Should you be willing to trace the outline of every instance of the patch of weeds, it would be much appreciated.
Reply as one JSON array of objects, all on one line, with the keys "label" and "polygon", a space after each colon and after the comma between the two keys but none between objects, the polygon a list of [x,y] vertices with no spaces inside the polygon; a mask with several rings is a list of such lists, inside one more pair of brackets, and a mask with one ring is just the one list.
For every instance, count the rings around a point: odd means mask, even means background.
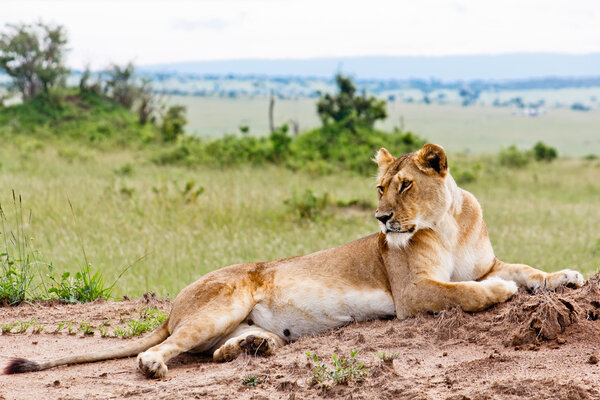
[{"label": "patch of weeds", "polygon": [[[18,305],[27,299],[31,288],[33,277],[33,266],[37,262],[35,252],[32,247],[31,238],[25,233],[22,203],[21,196],[17,196],[14,191],[12,192],[14,213],[14,227],[11,226],[0,203],[0,243],[4,246],[0,253],[0,305]],[[31,222],[31,213],[29,213],[29,222]]]},{"label": "patch of weeds", "polygon": [[54,285],[46,290],[50,296],[67,303],[81,303],[94,301],[101,297],[106,299],[110,298],[114,284],[107,287],[100,269],[93,272],[90,265],[83,267],[73,276],[68,272],[63,273],[61,277],[57,278],[53,270],[51,263],[48,267],[49,271],[47,276]]},{"label": "patch of weeds", "polygon": [[17,323],[13,323],[11,324],[2,324],[0,327],[1,330],[3,334],[10,333],[11,333],[12,329],[16,327],[17,325]]},{"label": "patch of weeds", "polygon": [[17,322],[15,329],[16,328],[15,334],[16,333],[25,333],[29,328],[32,325],[33,321],[24,321],[20,322]]},{"label": "patch of weeds", "polygon": [[168,313],[151,307],[146,307],[143,309],[138,310],[139,319],[133,319],[126,322],[126,327],[122,327],[118,326],[114,328],[114,334],[116,337],[127,338],[140,335],[153,330],[166,320]]},{"label": "patch of weeds", "polygon": [[402,353],[396,352],[388,354],[384,352],[376,352],[377,357],[381,359],[383,361],[387,363],[391,363],[394,359],[402,355],[400,354]]},{"label": "patch of weeds", "polygon": [[132,164],[128,162],[113,171],[115,175],[122,176],[129,176],[133,175],[134,171],[133,165]]},{"label": "patch of weeds", "polygon": [[110,335],[108,329],[106,328],[110,323],[110,319],[108,319],[106,320],[98,326],[98,330],[99,330],[101,337],[107,337]]},{"label": "patch of weeds", "polygon": [[194,204],[199,196],[203,194],[205,190],[203,186],[196,186],[196,182],[193,180],[189,180],[185,185],[185,186],[181,193],[183,199],[186,204]]},{"label": "patch of weeds", "polygon": [[332,355],[333,367],[329,369],[326,364],[319,362],[319,357],[315,354],[309,352],[305,353],[309,361],[313,363],[313,374],[309,380],[312,385],[319,384],[323,384],[329,381],[339,384],[347,384],[352,381],[359,383],[365,380],[370,370],[366,367],[356,359],[358,352],[357,350],[351,350],[350,357],[346,357],[335,354]]},{"label": "patch of weeds", "polygon": [[46,326],[47,325],[43,324],[37,323],[37,321],[34,321],[32,324],[32,334],[39,334],[43,332]]},{"label": "patch of weeds", "polygon": [[94,334],[94,330],[90,322],[81,321],[83,322],[79,322],[80,327],[79,327],[78,331],[80,331],[84,334],[82,335],[92,335]]},{"label": "patch of weeds", "polygon": [[72,321],[69,321],[67,327],[67,331],[68,335],[74,335],[78,332],[74,330],[74,327]]},{"label": "patch of weeds", "polygon": [[241,381],[243,385],[249,387],[253,387],[257,386],[262,383],[262,380],[256,375],[251,375],[244,377]]},{"label": "patch of weeds", "polygon": [[588,154],[584,156],[583,155],[582,159],[588,161],[594,161],[599,159],[599,156],[595,154]]},{"label": "patch of weeds", "polygon": [[328,193],[325,193],[321,196],[316,195],[311,189],[306,189],[302,195],[299,195],[294,191],[291,197],[283,201],[293,213],[297,214],[300,219],[305,219],[314,220],[323,215],[330,203],[330,199]]},{"label": "patch of weeds", "polygon": [[130,198],[132,197],[135,191],[135,189],[131,187],[126,186],[122,186],[119,191],[120,194],[125,197]]}]

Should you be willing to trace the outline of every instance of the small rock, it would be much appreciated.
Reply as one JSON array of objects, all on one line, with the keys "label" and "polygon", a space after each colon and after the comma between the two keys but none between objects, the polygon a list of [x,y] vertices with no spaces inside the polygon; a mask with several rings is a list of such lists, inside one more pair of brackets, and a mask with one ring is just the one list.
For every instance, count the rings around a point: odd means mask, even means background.
[{"label": "small rock", "polygon": [[595,355],[591,355],[587,361],[587,363],[594,365],[598,363],[598,357]]},{"label": "small rock", "polygon": [[560,336],[558,338],[557,336],[556,342],[561,345],[566,343],[566,339],[564,337]]},{"label": "small rock", "polygon": [[56,380],[53,382],[53,386],[56,387],[60,386],[61,384],[62,383],[58,380]]}]

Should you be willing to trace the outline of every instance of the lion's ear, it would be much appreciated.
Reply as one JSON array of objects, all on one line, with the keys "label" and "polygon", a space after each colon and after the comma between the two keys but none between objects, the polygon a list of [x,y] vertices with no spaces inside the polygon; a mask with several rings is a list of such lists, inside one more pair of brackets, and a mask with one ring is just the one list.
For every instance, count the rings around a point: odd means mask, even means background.
[{"label": "lion's ear", "polygon": [[395,158],[388,150],[384,148],[380,148],[375,157],[374,156],[374,160],[378,165],[380,174],[381,174],[386,171],[389,166],[395,159]]},{"label": "lion's ear", "polygon": [[446,153],[442,147],[437,145],[428,143],[426,144],[417,152],[415,160],[418,167],[423,171],[427,173],[436,173],[444,177],[445,177],[448,171],[448,167]]}]

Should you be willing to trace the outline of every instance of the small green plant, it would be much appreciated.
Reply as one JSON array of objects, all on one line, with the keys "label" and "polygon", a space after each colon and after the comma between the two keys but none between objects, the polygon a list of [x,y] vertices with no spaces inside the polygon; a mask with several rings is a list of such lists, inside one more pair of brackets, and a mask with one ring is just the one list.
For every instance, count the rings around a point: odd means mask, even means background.
[{"label": "small green plant", "polygon": [[61,332],[61,331],[64,327],[66,323],[66,321],[60,321],[57,327],[54,332],[55,333],[57,334]]},{"label": "small green plant", "polygon": [[32,334],[39,334],[43,332],[46,326],[47,325],[43,324],[37,323],[37,321],[34,321],[32,324]]},{"label": "small green plant", "polygon": [[158,326],[165,321],[169,314],[160,310],[146,306],[142,311],[141,307],[138,312],[140,318],[130,320],[126,322],[126,327],[122,327],[118,326],[114,328],[114,334],[116,337],[127,338],[140,335],[153,330]]},{"label": "small green plant", "polygon": [[16,327],[16,333],[25,333],[29,328],[32,325],[33,321],[24,321],[20,322],[17,322]]},{"label": "small green plant", "polygon": [[126,163],[120,167],[114,170],[114,173],[119,176],[128,176],[133,175],[134,171],[132,164],[128,162],[129,163]]},{"label": "small green plant", "polygon": [[72,328],[74,328],[73,325],[72,321],[69,321],[67,327],[67,333],[70,335],[75,335],[76,333],[76,331]]},{"label": "small green plant", "polygon": [[108,319],[106,320],[98,326],[98,330],[99,330],[101,337],[107,337],[109,336],[109,332],[106,326],[110,324],[110,319]]},{"label": "small green plant", "polygon": [[12,329],[16,327],[17,325],[17,323],[13,323],[11,324],[2,324],[0,327],[1,330],[3,334],[10,333],[11,333]]},{"label": "small green plant", "polygon": [[499,158],[500,164],[508,167],[517,168],[522,167],[526,165],[530,162],[530,158],[527,153],[519,150],[515,145],[512,145],[507,148],[501,150],[499,154]]},{"label": "small green plant", "polygon": [[384,352],[378,352],[380,351],[376,352],[377,357],[379,357],[382,361],[387,362],[392,362],[393,360],[394,359],[400,356],[401,354],[400,352],[396,352],[388,354]]},{"label": "small green plant", "polygon": [[313,363],[313,373],[310,379],[310,384],[322,384],[328,381],[332,381],[338,384],[347,384],[351,381],[362,383],[368,374],[370,369],[363,367],[365,366],[356,359],[358,352],[357,350],[351,350],[350,357],[347,358],[336,354],[332,354],[333,368],[329,369],[324,363],[320,363],[317,354],[313,354],[309,352],[306,353],[308,360]]},{"label": "small green plant", "polygon": [[251,375],[244,377],[242,380],[242,384],[245,386],[249,387],[253,387],[257,386],[262,383],[262,380],[256,375]]},{"label": "small green plant", "polygon": [[70,272],[64,272],[59,279],[55,276],[52,264],[48,266],[49,272],[47,276],[54,285],[47,289],[48,294],[64,302],[71,303],[81,303],[93,301],[101,297],[106,299],[110,298],[114,284],[110,286],[106,286],[102,273],[99,269],[94,272],[89,264],[81,268],[73,277]]},{"label": "small green plant", "polygon": [[90,322],[89,322],[81,321],[83,322],[79,322],[80,327],[79,327],[78,331],[80,331],[85,335],[92,335],[94,334],[94,330]]},{"label": "small green plant", "polygon": [[286,199],[284,202],[292,212],[297,213],[300,219],[305,219],[314,220],[323,215],[330,203],[329,195],[326,193],[321,196],[316,195],[311,189],[306,189],[302,195],[299,195],[294,191],[291,198]]}]

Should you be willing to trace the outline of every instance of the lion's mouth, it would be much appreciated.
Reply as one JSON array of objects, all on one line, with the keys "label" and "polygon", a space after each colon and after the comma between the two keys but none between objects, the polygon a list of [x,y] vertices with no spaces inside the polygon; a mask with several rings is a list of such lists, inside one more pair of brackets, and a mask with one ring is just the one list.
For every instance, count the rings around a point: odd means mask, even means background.
[{"label": "lion's mouth", "polygon": [[412,233],[415,231],[415,227],[414,225],[409,228],[404,230],[400,228],[401,229],[395,228],[388,228],[386,227],[387,232],[400,233]]}]

